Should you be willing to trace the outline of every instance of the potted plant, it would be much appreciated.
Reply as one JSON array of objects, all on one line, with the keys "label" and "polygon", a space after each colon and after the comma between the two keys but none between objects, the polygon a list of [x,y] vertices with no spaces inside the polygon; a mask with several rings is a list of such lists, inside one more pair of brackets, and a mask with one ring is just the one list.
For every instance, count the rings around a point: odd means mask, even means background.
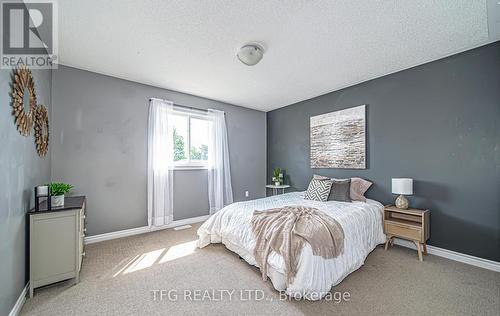
[{"label": "potted plant", "polygon": [[278,186],[282,184],[283,178],[283,174],[280,168],[275,168],[273,171],[273,176],[272,180],[273,180],[275,185]]},{"label": "potted plant", "polygon": [[73,187],[72,185],[64,183],[52,183],[50,184],[51,196],[51,203],[53,207],[60,207],[64,206],[64,202],[65,194],[69,192]]}]

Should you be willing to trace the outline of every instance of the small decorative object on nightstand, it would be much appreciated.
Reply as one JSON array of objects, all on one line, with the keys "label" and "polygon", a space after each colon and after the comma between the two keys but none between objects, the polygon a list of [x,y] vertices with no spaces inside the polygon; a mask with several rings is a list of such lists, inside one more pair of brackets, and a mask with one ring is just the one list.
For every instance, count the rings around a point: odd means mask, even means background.
[{"label": "small decorative object on nightstand", "polygon": [[281,168],[276,168],[273,170],[273,174],[272,181],[273,181],[275,186],[279,186],[283,184],[283,174]]},{"label": "small decorative object on nightstand", "polygon": [[39,211],[41,202],[44,197],[47,202],[47,210],[51,210],[51,197],[50,186],[48,185],[41,185],[34,188],[35,194],[35,211]]},{"label": "small decorative object on nightstand", "polygon": [[284,194],[286,189],[290,187],[290,185],[266,185],[266,188],[272,189],[273,195],[278,195],[280,192],[281,189],[281,194]]},{"label": "small decorative object on nightstand", "polygon": [[426,241],[428,240],[430,233],[430,210],[414,209],[413,208],[403,209],[396,207],[392,205],[384,206],[384,230],[387,237],[385,245],[385,250],[387,250],[389,244],[392,245],[394,238],[401,238],[413,241],[415,244],[418,252],[419,260],[423,262],[421,246],[423,249],[423,253],[427,255]]},{"label": "small decorative object on nightstand", "polygon": [[413,179],[407,178],[393,178],[392,181],[392,193],[395,194],[399,194],[399,195],[395,202],[396,207],[400,208],[401,209],[408,209],[408,201],[404,195],[412,195],[413,193]]}]

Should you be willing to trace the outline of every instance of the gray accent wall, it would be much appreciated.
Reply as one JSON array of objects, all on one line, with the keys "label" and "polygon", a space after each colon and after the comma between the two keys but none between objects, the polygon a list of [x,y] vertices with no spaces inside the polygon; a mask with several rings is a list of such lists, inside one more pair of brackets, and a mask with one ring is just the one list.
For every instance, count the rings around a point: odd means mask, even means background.
[{"label": "gray accent wall", "polygon": [[[212,108],[226,111],[233,190],[235,201],[265,196],[266,159],[266,113],[190,95],[154,87],[61,65],[53,74],[53,120],[52,177],[54,181],[65,181],[75,185],[74,193],[87,195],[87,235],[93,235],[138,227],[147,225],[147,201],[146,196],[147,172],[147,122],[149,97],[166,98],[176,103],[200,109]],[[207,170],[183,170],[174,172],[174,221],[208,214]],[[245,191],[249,191],[249,197],[245,198]]]},{"label": "gray accent wall", "polygon": [[[391,177],[410,177],[415,179],[414,194],[409,200],[412,207],[431,209],[431,245],[500,262],[500,41],[473,50],[380,78],[269,112],[267,118],[267,142],[268,146],[267,179],[271,178],[272,168],[279,167],[286,169],[290,184],[297,190],[305,190],[313,173],[340,178],[359,176],[375,182],[366,195],[385,204],[393,203],[395,197],[391,193]],[[355,106],[367,104],[367,170],[327,169],[310,169],[309,120],[312,116]]]},{"label": "gray accent wall", "polygon": [[[27,247],[28,239],[26,213],[34,204],[34,186],[50,182],[50,164],[51,158],[50,153],[43,159],[38,156],[34,140],[34,133],[27,137],[20,135],[16,128],[12,114],[11,101],[12,71],[0,70],[0,205],[0,315],[8,315],[20,295],[28,280],[27,273]],[[51,110],[51,70],[35,70],[31,72],[34,78],[38,103],[46,106],[50,116]]]}]

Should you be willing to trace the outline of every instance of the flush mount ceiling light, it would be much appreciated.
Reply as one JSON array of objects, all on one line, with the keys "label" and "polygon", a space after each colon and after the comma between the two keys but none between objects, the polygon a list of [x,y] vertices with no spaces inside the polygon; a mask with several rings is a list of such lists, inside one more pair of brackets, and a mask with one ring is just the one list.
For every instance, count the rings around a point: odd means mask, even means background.
[{"label": "flush mount ceiling light", "polygon": [[262,58],[264,53],[264,49],[259,45],[255,44],[247,44],[240,48],[237,54],[238,59],[243,63],[246,65],[251,66],[255,65],[260,62]]}]

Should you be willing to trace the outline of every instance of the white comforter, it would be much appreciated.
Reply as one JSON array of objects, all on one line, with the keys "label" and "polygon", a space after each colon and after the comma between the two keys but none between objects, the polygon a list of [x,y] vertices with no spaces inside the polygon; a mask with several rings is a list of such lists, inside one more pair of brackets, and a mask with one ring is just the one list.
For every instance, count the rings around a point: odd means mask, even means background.
[{"label": "white comforter", "polygon": [[229,249],[237,253],[250,264],[257,265],[253,253],[255,245],[255,238],[252,232],[250,221],[254,210],[263,210],[291,205],[302,205],[319,209],[338,221],[344,230],[345,237],[343,254],[335,258],[327,259],[313,255],[311,247],[307,245],[303,248],[298,263],[297,274],[292,284],[286,287],[284,280],[284,263],[282,257],[274,252],[268,256],[269,276],[276,290],[285,290],[288,295],[314,300],[323,297],[335,285],[339,283],[348,275],[362,266],[367,255],[379,244],[386,242],[382,224],[383,208],[381,203],[369,199],[365,202],[338,202],[334,201],[320,202],[303,199],[304,192],[294,192],[286,194],[248,201],[235,203],[225,207],[210,217],[198,230],[199,240],[198,245],[201,249],[211,243],[222,243]]}]

